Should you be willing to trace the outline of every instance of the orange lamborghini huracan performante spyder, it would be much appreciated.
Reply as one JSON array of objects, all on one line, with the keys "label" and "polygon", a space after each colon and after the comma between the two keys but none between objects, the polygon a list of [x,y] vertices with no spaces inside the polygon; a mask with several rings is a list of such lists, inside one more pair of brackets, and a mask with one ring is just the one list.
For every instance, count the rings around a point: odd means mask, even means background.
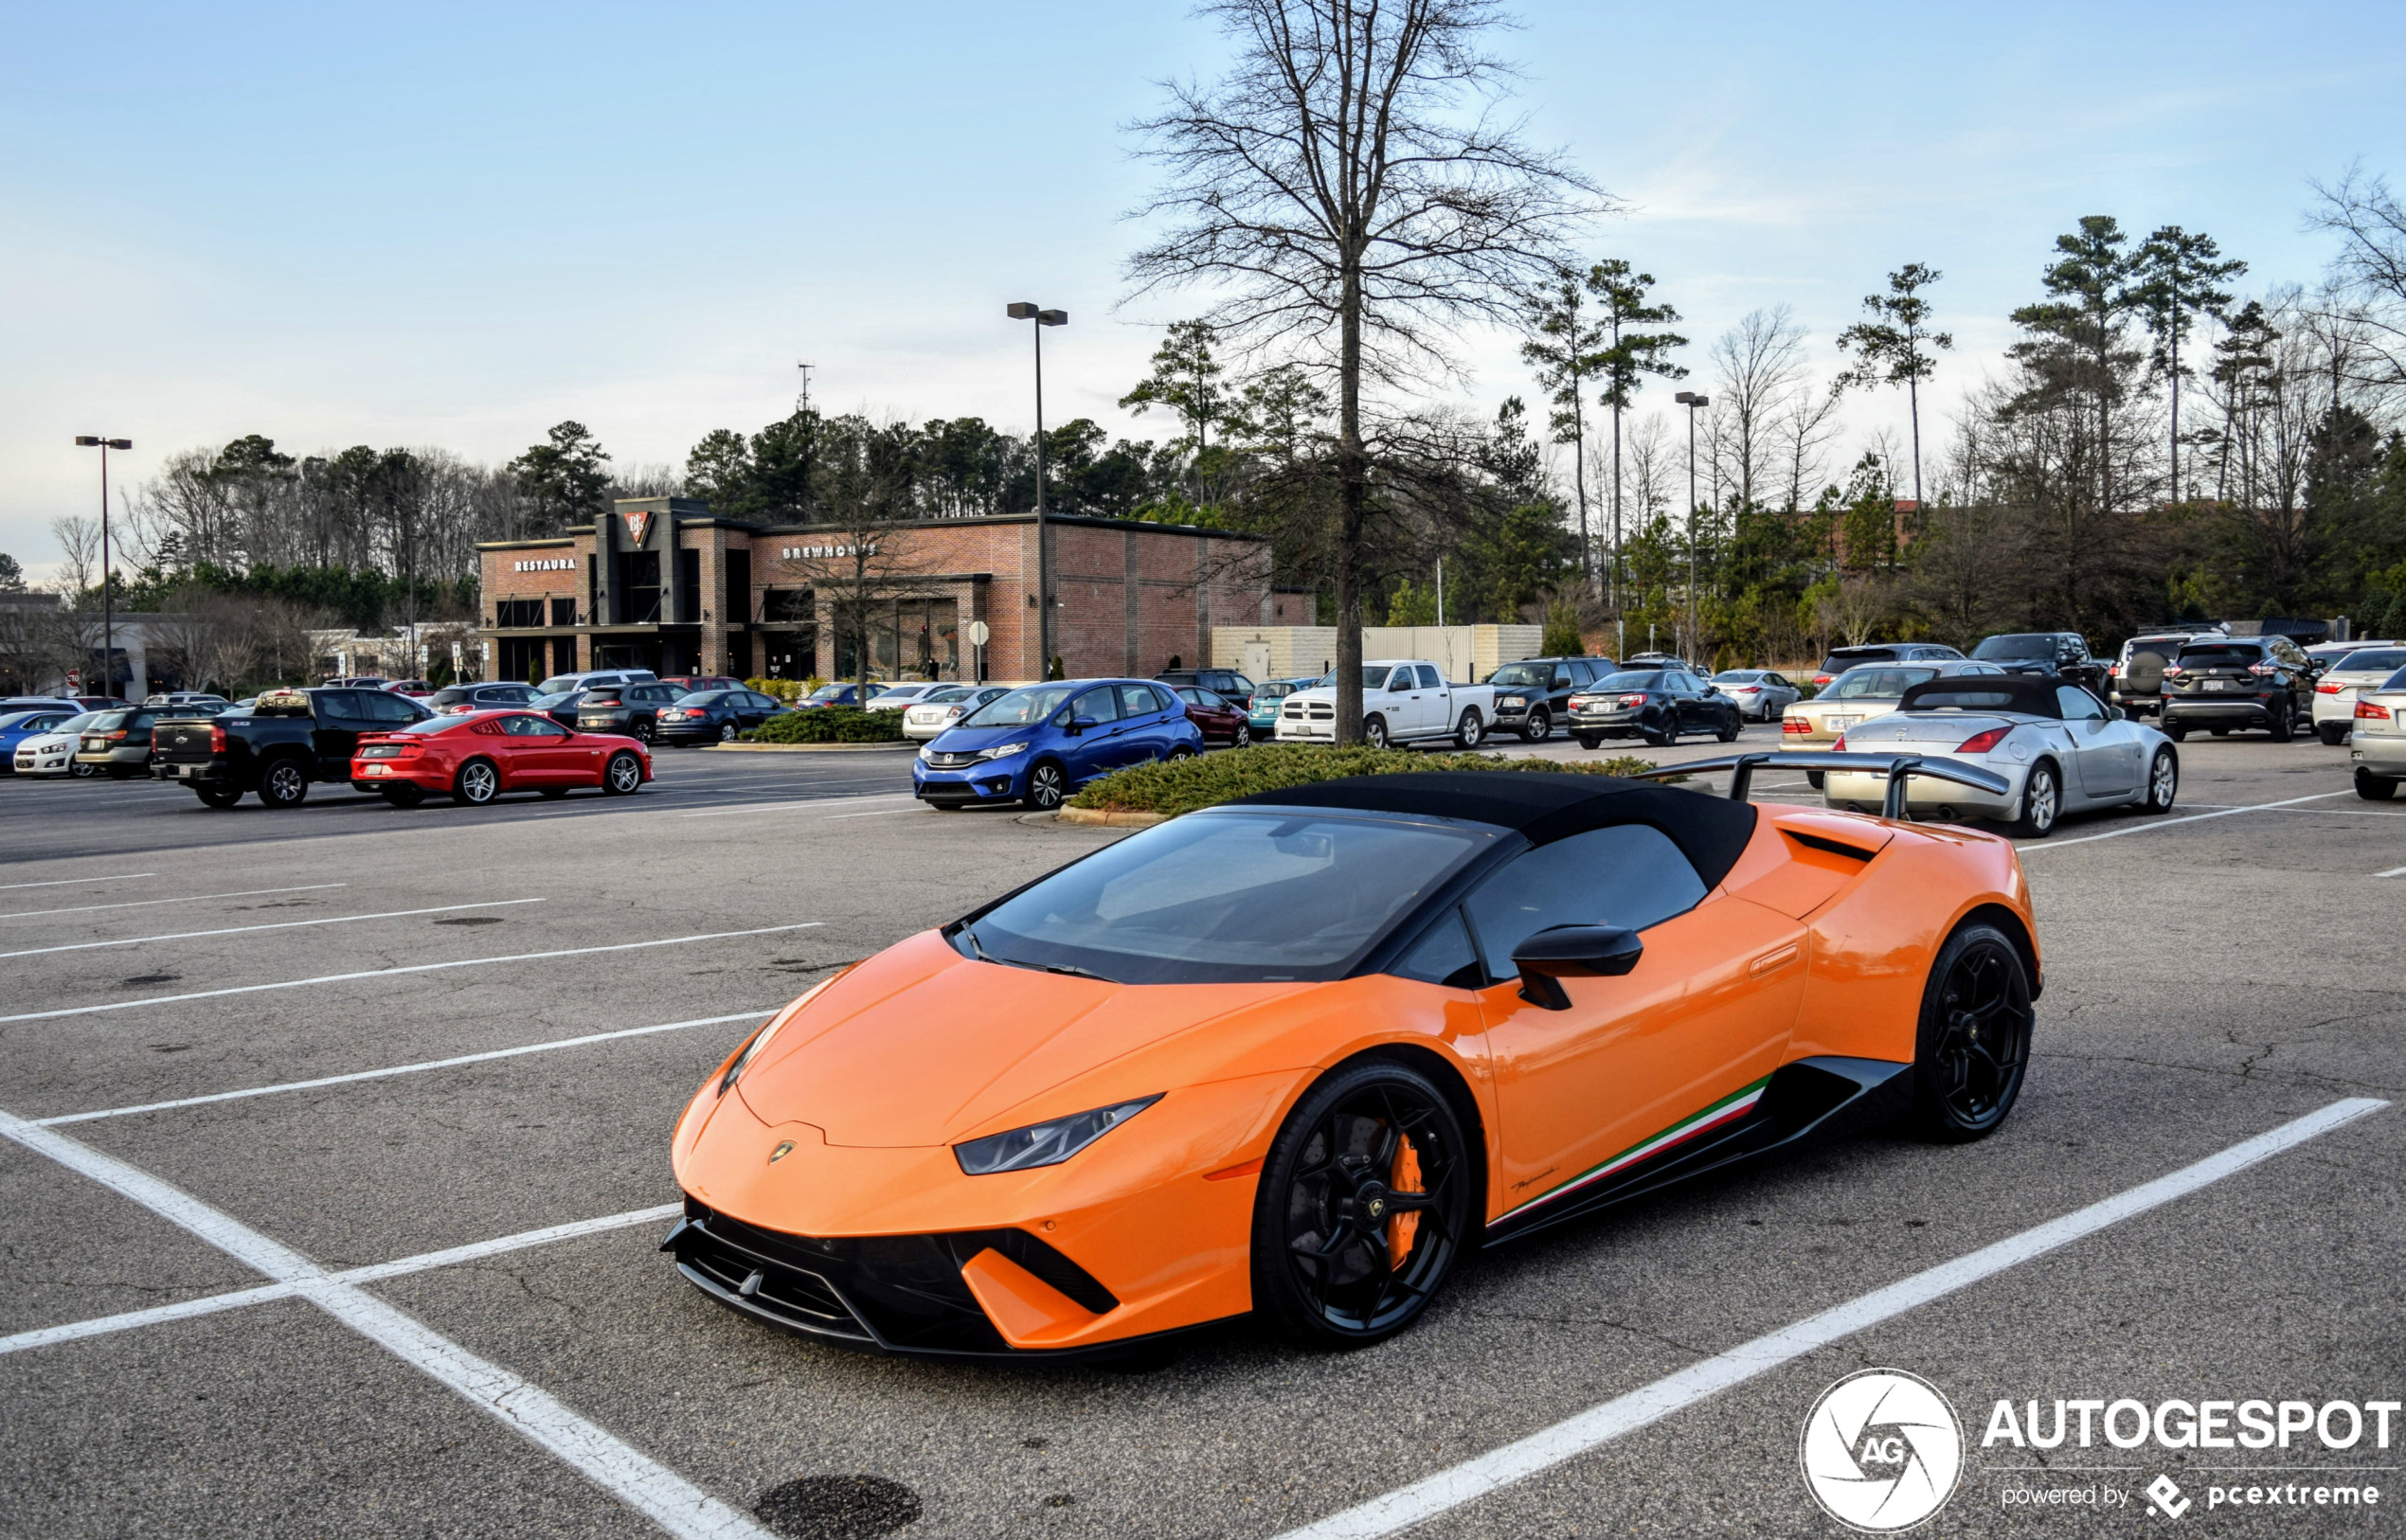
[{"label": "orange lamborghini huracan performante spyder", "polygon": [[672,1150],[686,1213],[663,1245],[693,1285],[755,1319],[856,1348],[914,1354],[1037,1356],[1092,1352],[1253,1312],[1307,1339],[1341,1346],[1383,1339],[1425,1310],[1467,1249],[1511,1238],[1813,1134],[1902,1116],[1940,1141],[1979,1138],[2008,1116],[2024,1076],[2040,971],[2027,891],[2012,845],[1984,832],[1746,802],[1740,764],[1734,799],[1639,781],[1555,774],[1425,773],[1332,781],[1243,798],[1138,833],[825,981],[779,1013],[708,1079],[680,1118]]}]

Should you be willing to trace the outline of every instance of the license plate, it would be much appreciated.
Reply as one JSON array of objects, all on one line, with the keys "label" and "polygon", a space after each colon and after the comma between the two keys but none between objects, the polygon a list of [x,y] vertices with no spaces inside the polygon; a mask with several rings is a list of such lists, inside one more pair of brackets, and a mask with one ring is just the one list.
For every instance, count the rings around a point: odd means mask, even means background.
[{"label": "license plate", "polygon": [[2206,680],[2203,687],[2209,690],[2228,690],[2236,687],[2231,682],[2220,680]]},{"label": "license plate", "polygon": [[365,774],[371,777],[388,775],[390,771],[387,765],[381,763],[370,763],[365,767]]},{"label": "license plate", "polygon": [[1827,719],[1827,726],[1842,729],[1854,726],[1863,720],[1860,716],[1833,716]]}]

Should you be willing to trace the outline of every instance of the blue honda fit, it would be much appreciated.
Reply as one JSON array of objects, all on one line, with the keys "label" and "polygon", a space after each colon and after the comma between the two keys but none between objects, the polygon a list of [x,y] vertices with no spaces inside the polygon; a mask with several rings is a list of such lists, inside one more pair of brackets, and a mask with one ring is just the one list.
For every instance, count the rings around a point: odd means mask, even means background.
[{"label": "blue honda fit", "polygon": [[1172,691],[1155,683],[1132,679],[1054,681],[1014,689],[964,718],[921,748],[913,768],[914,795],[939,809],[1014,801],[1049,812],[1082,784],[1126,766],[1198,753],[1203,739]]}]

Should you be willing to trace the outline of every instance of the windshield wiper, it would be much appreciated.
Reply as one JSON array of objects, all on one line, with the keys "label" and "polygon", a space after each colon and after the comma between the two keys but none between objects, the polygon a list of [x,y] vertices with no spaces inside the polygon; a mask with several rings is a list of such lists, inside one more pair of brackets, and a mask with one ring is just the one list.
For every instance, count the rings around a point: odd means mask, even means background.
[{"label": "windshield wiper", "polygon": [[977,959],[986,962],[1115,983],[1120,981],[1080,967],[1065,964],[1042,964],[995,957],[986,952],[972,928],[964,926],[960,933],[969,943]]}]

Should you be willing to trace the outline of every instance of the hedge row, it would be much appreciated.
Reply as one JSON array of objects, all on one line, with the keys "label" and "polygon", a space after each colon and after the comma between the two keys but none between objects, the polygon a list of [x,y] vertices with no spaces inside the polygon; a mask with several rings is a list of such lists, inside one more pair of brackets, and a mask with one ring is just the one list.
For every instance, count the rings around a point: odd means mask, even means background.
[{"label": "hedge row", "polygon": [[1469,753],[1432,754],[1407,750],[1295,744],[1266,744],[1131,767],[1090,784],[1070,799],[1070,805],[1090,809],[1177,815],[1253,794],[1353,776],[1459,770],[1626,776],[1654,768],[1651,761],[1625,756],[1607,760],[1568,761]]},{"label": "hedge row", "polygon": [[840,706],[788,712],[775,716],[760,726],[740,734],[742,741],[777,743],[903,743],[902,713],[896,710],[865,710]]}]

